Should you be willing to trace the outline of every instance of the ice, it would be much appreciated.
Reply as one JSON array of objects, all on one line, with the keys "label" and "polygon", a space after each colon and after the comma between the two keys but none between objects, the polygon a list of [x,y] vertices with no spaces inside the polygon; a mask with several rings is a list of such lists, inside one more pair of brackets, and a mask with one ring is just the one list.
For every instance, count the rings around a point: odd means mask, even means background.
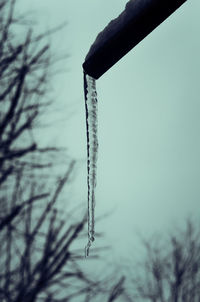
[{"label": "ice", "polygon": [[89,249],[92,243],[95,239],[95,212],[94,214],[95,208],[95,193],[96,181],[97,159],[98,144],[97,131],[97,102],[96,83],[95,79],[84,73],[84,81],[85,99],[86,119],[87,141],[87,165],[88,173],[87,177],[88,187],[88,241],[87,245],[85,249],[85,257],[89,256]]}]

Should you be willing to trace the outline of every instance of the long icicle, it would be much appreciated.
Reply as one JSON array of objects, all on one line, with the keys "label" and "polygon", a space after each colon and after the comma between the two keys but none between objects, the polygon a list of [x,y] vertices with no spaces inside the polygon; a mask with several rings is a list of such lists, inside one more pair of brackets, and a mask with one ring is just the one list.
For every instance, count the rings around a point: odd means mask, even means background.
[{"label": "long icicle", "polygon": [[95,79],[84,73],[84,86],[85,100],[86,120],[87,142],[87,165],[88,173],[87,177],[88,189],[88,242],[85,248],[85,257],[89,256],[89,250],[92,243],[95,239],[95,197],[96,177],[96,173],[97,153],[98,149],[97,126],[97,102],[96,83]]}]

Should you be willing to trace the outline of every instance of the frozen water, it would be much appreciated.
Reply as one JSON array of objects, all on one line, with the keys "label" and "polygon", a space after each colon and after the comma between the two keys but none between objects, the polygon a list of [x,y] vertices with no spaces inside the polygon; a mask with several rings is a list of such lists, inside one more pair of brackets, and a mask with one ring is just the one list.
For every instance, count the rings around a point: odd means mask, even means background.
[{"label": "frozen water", "polygon": [[94,213],[95,207],[95,189],[96,185],[97,153],[98,149],[97,126],[97,102],[96,83],[95,79],[84,73],[84,87],[85,97],[86,119],[87,141],[87,164],[88,174],[87,178],[88,184],[88,242],[86,247],[85,252],[86,257],[89,256],[89,249],[92,243],[95,239],[95,231],[94,227],[95,221]]}]

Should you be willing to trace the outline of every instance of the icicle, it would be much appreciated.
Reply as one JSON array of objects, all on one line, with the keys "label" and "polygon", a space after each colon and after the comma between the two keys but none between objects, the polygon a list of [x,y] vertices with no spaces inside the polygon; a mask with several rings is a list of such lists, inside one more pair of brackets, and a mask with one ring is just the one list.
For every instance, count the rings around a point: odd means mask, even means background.
[{"label": "icicle", "polygon": [[87,164],[88,174],[87,178],[88,188],[88,242],[85,248],[85,257],[89,256],[89,250],[92,243],[95,239],[95,219],[94,215],[95,205],[95,198],[96,176],[96,169],[98,145],[97,130],[97,102],[96,83],[95,79],[84,73],[84,89],[85,97],[86,119],[87,141]]}]

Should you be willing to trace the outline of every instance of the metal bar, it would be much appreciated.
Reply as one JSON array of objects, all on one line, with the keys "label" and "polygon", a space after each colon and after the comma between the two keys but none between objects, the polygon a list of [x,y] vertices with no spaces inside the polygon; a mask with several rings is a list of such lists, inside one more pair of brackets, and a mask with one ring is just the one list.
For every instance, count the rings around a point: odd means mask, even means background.
[{"label": "metal bar", "polygon": [[126,8],[119,17],[109,23],[107,27],[98,35],[94,43],[91,47],[83,65],[83,68],[86,73],[96,79],[100,77],[118,61],[142,40],[184,3],[187,0],[132,0],[127,3]]}]

